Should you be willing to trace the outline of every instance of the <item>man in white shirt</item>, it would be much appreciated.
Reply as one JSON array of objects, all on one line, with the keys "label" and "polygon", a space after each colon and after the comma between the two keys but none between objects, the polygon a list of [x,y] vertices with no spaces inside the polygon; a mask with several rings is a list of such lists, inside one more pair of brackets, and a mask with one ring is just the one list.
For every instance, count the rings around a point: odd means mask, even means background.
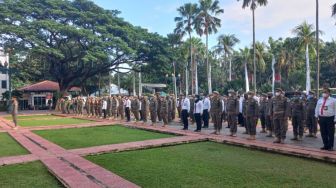
[{"label": "man in white shirt", "polygon": [[104,117],[105,120],[106,118],[106,114],[107,106],[107,102],[106,97],[103,98],[102,109]]},{"label": "man in white shirt", "polygon": [[203,105],[203,101],[201,100],[199,95],[196,95],[195,97],[194,112],[193,110],[194,114],[194,115],[197,127],[195,131],[196,132],[200,132],[201,130],[202,125],[202,121]]},{"label": "man in white shirt", "polygon": [[125,101],[125,113],[128,123],[130,120],[130,115],[131,101],[128,96],[127,98],[126,96]]},{"label": "man in white shirt", "polygon": [[330,97],[330,91],[328,88],[324,88],[323,91],[322,98],[319,99],[316,106],[315,111],[315,117],[319,119],[318,120],[320,127],[321,134],[324,146],[320,149],[322,150],[326,150],[333,151],[334,141],[335,128],[336,116],[336,101],[334,98]]},{"label": "man in white shirt", "polygon": [[181,113],[182,121],[184,126],[183,130],[188,130],[188,115],[190,111],[190,101],[188,97],[187,96],[183,96],[182,98],[181,105],[181,109],[182,109]]},{"label": "man in white shirt", "polygon": [[203,128],[208,128],[209,124],[209,112],[211,107],[211,103],[208,95],[206,95],[206,96],[203,100],[203,117],[202,115],[203,121],[204,123]]}]

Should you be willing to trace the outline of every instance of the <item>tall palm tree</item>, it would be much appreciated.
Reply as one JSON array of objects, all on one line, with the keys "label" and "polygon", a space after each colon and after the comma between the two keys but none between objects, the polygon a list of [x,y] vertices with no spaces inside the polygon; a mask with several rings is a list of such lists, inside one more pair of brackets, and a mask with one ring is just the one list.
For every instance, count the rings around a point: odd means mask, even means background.
[{"label": "tall palm tree", "polygon": [[297,35],[301,48],[305,48],[306,64],[306,89],[307,95],[311,88],[310,73],[309,54],[309,49],[310,45],[313,49],[315,47],[311,46],[314,44],[314,38],[316,34],[316,33],[313,29],[313,25],[306,22],[303,22],[303,23],[296,27],[293,31],[293,33]]},{"label": "tall palm tree", "polygon": [[[190,40],[191,38],[191,33],[193,32],[194,28],[194,22],[197,15],[197,9],[198,11],[197,4],[193,3],[187,3],[177,9],[177,10],[179,13],[179,17],[175,17],[176,27],[175,31],[173,31],[183,37],[184,35],[188,34]],[[188,73],[187,66],[188,68],[188,64],[187,62],[186,69],[186,96],[188,93],[188,86],[189,88],[188,79]],[[193,43],[190,43],[190,63],[192,63],[192,48],[191,44]]]},{"label": "tall palm tree", "polygon": [[[268,2],[268,0],[242,0],[243,1],[243,6],[241,6],[245,9],[246,7],[250,7],[251,11],[252,10],[253,28],[253,57],[254,79],[253,78],[254,86],[254,90],[256,93],[256,61],[255,44],[255,11],[258,5],[261,6],[266,6]],[[237,0],[237,1],[241,1],[241,0]]]},{"label": "tall palm tree", "polygon": [[224,54],[224,59],[226,59],[226,57],[229,61],[229,81],[232,81],[232,70],[231,57],[233,53],[233,48],[236,44],[240,42],[240,40],[233,34],[229,34],[227,35],[220,35],[218,38],[218,50]]},{"label": "tall palm tree", "polygon": [[199,0],[200,5],[199,10],[199,12],[197,16],[195,24],[196,28],[196,32],[201,36],[204,34],[206,37],[206,58],[207,70],[208,86],[208,90],[209,94],[212,93],[211,70],[211,65],[209,64],[208,57],[208,38],[209,34],[216,33],[218,28],[221,26],[221,20],[216,16],[218,16],[225,11],[224,10],[220,8],[218,0]]},{"label": "tall palm tree", "polygon": [[[316,76],[316,88],[317,96],[319,96],[319,84],[320,70],[319,53],[319,32],[316,32],[316,67],[317,71]],[[316,31],[319,31],[319,0],[316,0]]]}]

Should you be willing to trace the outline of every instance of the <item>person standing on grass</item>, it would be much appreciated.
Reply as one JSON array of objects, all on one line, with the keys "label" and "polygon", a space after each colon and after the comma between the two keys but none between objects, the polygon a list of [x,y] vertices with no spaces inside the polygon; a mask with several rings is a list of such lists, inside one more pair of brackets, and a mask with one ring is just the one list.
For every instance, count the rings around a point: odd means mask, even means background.
[{"label": "person standing on grass", "polygon": [[186,96],[182,96],[181,105],[181,114],[183,125],[184,126],[183,130],[188,130],[188,118],[190,110],[190,101],[188,97]]},{"label": "person standing on grass", "polygon": [[320,129],[323,142],[324,146],[320,149],[322,150],[326,150],[333,151],[334,143],[335,128],[336,118],[336,99],[330,97],[330,92],[329,88],[324,88],[323,91],[322,98],[319,99],[316,106],[315,111],[315,117],[318,118],[318,122],[320,126]]},{"label": "person standing on grass", "polygon": [[194,115],[197,127],[195,131],[196,132],[200,132],[201,130],[202,125],[202,121],[203,105],[203,101],[201,100],[199,95],[196,95],[195,98],[194,111]]},{"label": "person standing on grass", "polygon": [[18,106],[18,102],[16,96],[13,96],[11,102],[12,110],[11,108],[11,113],[14,124],[14,128],[12,129],[16,129],[14,130],[18,129],[17,122]]},{"label": "person standing on grass", "polygon": [[106,119],[107,107],[107,102],[106,98],[103,98],[102,101],[102,110],[104,118],[105,119]]}]

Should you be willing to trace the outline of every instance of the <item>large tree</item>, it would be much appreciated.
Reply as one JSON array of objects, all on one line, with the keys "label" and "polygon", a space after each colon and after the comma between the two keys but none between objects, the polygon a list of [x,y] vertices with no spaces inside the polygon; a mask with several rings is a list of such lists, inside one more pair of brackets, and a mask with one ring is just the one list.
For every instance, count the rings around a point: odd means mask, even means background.
[{"label": "large tree", "polygon": [[208,52],[208,36],[213,33],[217,33],[218,29],[221,25],[221,20],[217,17],[224,12],[224,9],[221,9],[219,5],[219,1],[218,0],[212,1],[214,0],[201,0],[199,1],[200,5],[199,10],[195,24],[197,33],[201,36],[204,35],[206,36],[206,61],[207,67],[208,89],[208,94],[212,93],[211,71],[211,64],[209,63]]},{"label": "large tree", "polygon": [[309,52],[309,47],[312,47],[310,48],[315,49],[313,45],[314,43],[314,38],[316,34],[314,30],[314,28],[312,24],[308,24],[307,22],[303,22],[303,23],[296,27],[293,31],[297,36],[299,40],[301,48],[305,49],[306,65],[306,89],[307,95],[311,88],[311,78],[310,71]]},{"label": "large tree", "polygon": [[236,44],[240,42],[240,40],[233,34],[229,34],[227,35],[221,35],[218,37],[218,41],[217,48],[220,52],[224,54],[224,60],[228,60],[229,62],[229,81],[232,81],[232,56],[234,49],[233,49]]},{"label": "large tree", "polygon": [[241,7],[245,8],[249,7],[252,11],[253,27],[253,60],[254,76],[253,81],[254,89],[255,93],[257,91],[256,86],[256,56],[255,39],[255,11],[258,5],[261,6],[266,6],[268,2],[268,0],[236,0],[239,1],[243,1],[243,6]]},{"label": "large tree", "polygon": [[[189,40],[191,40],[191,35],[194,29],[194,24],[198,10],[197,4],[193,3],[187,3],[177,9],[179,16],[175,17],[176,27],[174,32],[181,36],[182,37],[187,34],[188,34]],[[187,66],[188,68],[188,62],[185,67],[186,67],[185,75],[186,85],[186,95],[188,94],[188,90],[189,86],[188,81],[188,71]],[[190,49],[189,47],[190,53],[190,65],[192,62],[192,43],[190,43]]]},{"label": "large tree", "polygon": [[1,22],[0,33],[0,37],[1,45],[6,48],[15,47],[15,52],[21,56],[20,66],[25,67],[30,74],[36,74],[37,70],[51,78],[59,83],[61,92],[63,92],[73,85],[80,85],[88,79],[100,73],[105,73],[113,70],[117,70],[118,65],[127,63],[131,65],[135,62],[147,62],[154,61],[160,54],[164,53],[164,41],[158,34],[150,34],[146,30],[139,27],[135,27],[118,17],[118,11],[112,10],[105,10],[92,2],[87,0],[62,1],[56,0],[5,0],[0,7],[0,18]]}]

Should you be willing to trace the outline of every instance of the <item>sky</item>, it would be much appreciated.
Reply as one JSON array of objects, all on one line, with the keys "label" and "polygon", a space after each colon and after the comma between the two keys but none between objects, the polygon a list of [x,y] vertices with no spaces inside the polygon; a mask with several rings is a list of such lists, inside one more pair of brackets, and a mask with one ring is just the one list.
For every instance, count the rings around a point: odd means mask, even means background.
[{"label": "sky", "polygon": [[[293,28],[305,21],[315,26],[315,0],[269,0],[267,7],[258,7],[256,11],[256,40],[267,43],[269,37],[276,39],[280,37],[284,38],[294,36],[292,32]],[[193,2],[197,4],[198,0],[92,0],[98,5],[106,9],[116,9],[121,11],[120,17],[133,24],[147,29],[151,32],[156,32],[164,36],[173,32],[176,25],[174,18],[178,15],[177,8],[186,3]],[[222,25],[216,34],[209,36],[209,47],[216,46],[218,35],[225,34],[235,34],[240,41],[236,48],[241,48],[252,44],[252,14],[250,9],[242,9],[242,3],[235,0],[220,0],[220,7],[224,9],[224,14],[219,16]],[[331,7],[335,0],[320,0],[320,29],[325,33],[320,37],[325,41],[330,41],[336,38],[336,18],[331,16]],[[205,36],[202,40],[205,41]]]}]

